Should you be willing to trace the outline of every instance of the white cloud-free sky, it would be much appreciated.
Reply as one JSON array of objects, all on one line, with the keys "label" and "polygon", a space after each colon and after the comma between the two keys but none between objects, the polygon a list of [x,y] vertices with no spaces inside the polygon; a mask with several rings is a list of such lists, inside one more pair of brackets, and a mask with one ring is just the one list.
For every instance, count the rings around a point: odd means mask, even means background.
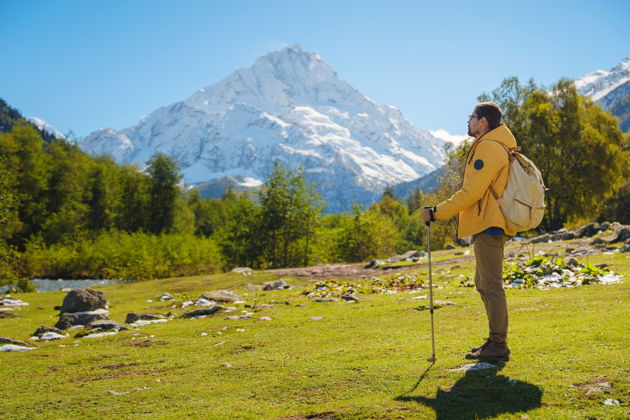
[{"label": "white cloud-free sky", "polygon": [[465,134],[466,120],[480,93],[492,90],[506,77],[515,76],[548,85],[562,77],[577,78],[597,69],[609,69],[630,54],[630,0],[523,1],[385,1],[355,0],[333,1],[179,0],[90,1],[80,0],[4,0],[0,2],[0,97],[25,115],[42,118],[62,132],[72,131],[79,137],[104,126],[121,129],[135,124],[141,117],[161,106],[186,98],[200,88],[219,81],[235,69],[251,65],[256,57],[290,44],[298,44],[305,50],[318,52],[344,80],[378,103],[397,106],[412,123],[427,129],[444,129],[453,134]]}]

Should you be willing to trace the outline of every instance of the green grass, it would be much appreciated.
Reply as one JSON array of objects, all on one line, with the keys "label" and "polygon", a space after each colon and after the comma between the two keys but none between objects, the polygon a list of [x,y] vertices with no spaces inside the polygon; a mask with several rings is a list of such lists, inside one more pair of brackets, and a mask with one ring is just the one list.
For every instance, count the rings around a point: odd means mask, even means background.
[{"label": "green grass", "polygon": [[[473,262],[456,263],[461,269],[434,274],[435,299],[456,302],[435,311],[437,362],[431,366],[430,312],[415,310],[428,301],[411,299],[418,294],[363,295],[360,303],[337,302],[315,303],[301,294],[316,283],[301,279],[289,279],[287,283],[301,287],[279,291],[245,291],[245,284],[274,280],[278,276],[257,272],[250,276],[230,273],[217,275],[158,280],[101,287],[110,302],[111,319],[123,321],[127,312],[180,314],[193,308],[172,308],[172,302],[145,302],[164,292],[174,294],[179,302],[213,289],[231,288],[248,303],[276,303],[272,309],[256,309],[254,317],[269,316],[272,320],[226,320],[223,312],[208,318],[152,324],[104,338],[66,339],[40,344],[37,350],[18,353],[0,353],[0,412],[3,418],[289,418],[524,418],[627,418],[630,414],[630,280],[614,285],[593,285],[561,290],[508,290],[511,360],[499,369],[473,372],[449,371],[470,362],[462,358],[471,346],[481,344],[487,328],[481,302],[474,289],[454,287],[452,275],[473,273]],[[39,325],[53,325],[58,318],[53,306],[60,305],[65,292],[16,294],[31,305],[18,311],[20,318],[0,319],[0,335],[25,340]],[[627,253],[589,257],[589,263],[609,263],[614,271],[630,276],[630,260]],[[607,393],[586,395],[591,383],[609,382],[612,387]],[[604,399],[620,399],[622,406],[605,406]],[[426,266],[410,271],[426,279]],[[146,347],[129,346],[147,340],[154,344]],[[111,395],[106,391],[126,392],[141,389],[124,395]]]}]

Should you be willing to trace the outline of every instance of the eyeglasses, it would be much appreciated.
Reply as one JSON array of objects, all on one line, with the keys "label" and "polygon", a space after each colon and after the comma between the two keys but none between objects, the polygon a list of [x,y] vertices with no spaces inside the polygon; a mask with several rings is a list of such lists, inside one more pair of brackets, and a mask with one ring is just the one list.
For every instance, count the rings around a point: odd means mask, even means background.
[{"label": "eyeglasses", "polygon": [[474,118],[478,119],[481,118],[477,115],[476,115],[472,114],[474,115],[469,115],[469,120],[467,121],[471,121]]}]

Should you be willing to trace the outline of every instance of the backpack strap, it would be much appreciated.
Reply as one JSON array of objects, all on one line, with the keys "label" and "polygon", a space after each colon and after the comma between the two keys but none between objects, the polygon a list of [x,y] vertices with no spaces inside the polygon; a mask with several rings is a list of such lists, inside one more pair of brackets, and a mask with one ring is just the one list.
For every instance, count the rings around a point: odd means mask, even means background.
[{"label": "backpack strap", "polygon": [[[511,164],[515,158],[513,152],[521,151],[521,146],[511,147],[513,148],[508,147],[504,144],[498,141],[490,139],[485,140],[492,141],[501,145],[505,149],[508,154],[509,163]],[[491,183],[489,186],[489,190],[497,202],[500,198],[500,197],[494,188]],[[479,211],[481,211],[481,198],[478,202]]]}]

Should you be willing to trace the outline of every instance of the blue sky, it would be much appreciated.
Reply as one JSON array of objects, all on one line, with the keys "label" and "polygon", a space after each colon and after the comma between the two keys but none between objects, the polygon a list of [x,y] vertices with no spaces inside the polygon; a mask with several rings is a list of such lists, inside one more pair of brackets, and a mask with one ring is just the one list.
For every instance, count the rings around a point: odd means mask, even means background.
[{"label": "blue sky", "polygon": [[339,0],[335,1],[153,0],[60,0],[56,1],[0,0],[0,97],[27,116],[41,117],[63,133],[72,130],[79,137],[101,127],[126,128],[157,108],[186,98],[200,88],[217,82],[237,68],[251,65],[256,57],[290,44],[298,44],[305,50],[318,52],[337,72],[340,77],[377,102],[398,107],[411,122],[425,129],[445,129],[454,134],[465,133],[466,120],[480,93],[492,90],[506,77],[515,76],[549,85],[562,77],[577,78],[596,69],[608,70],[630,54],[630,0],[572,1],[401,1]]}]

